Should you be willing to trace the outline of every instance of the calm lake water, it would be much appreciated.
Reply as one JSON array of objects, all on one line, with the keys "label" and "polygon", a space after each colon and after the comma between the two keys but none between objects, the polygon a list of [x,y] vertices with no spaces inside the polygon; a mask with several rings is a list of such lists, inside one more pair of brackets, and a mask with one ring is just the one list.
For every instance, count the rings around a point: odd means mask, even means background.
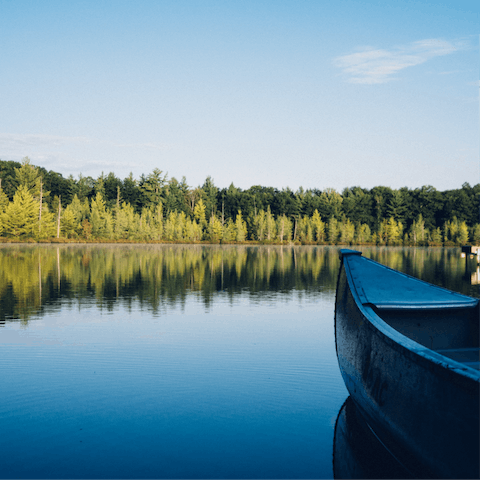
[{"label": "calm lake water", "polygon": [[[0,432],[0,477],[12,478],[331,478],[335,421],[348,395],[337,365],[333,330],[335,285],[339,264],[337,247],[136,246],[0,246]],[[366,256],[423,279],[469,295],[480,296],[477,267],[469,260],[461,259],[459,249],[385,248],[360,248]]]}]

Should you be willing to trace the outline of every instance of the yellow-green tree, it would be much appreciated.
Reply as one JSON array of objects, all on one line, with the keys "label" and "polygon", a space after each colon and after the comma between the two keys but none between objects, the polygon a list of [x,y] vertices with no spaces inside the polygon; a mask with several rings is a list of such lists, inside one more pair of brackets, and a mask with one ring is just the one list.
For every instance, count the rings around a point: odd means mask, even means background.
[{"label": "yellow-green tree", "polygon": [[457,242],[458,243],[462,245],[466,244],[468,241],[469,234],[468,233],[468,228],[465,221],[463,221],[459,224]]},{"label": "yellow-green tree", "polygon": [[311,223],[313,231],[314,238],[317,243],[323,243],[325,240],[325,224],[322,220],[317,208],[315,210],[311,218]]},{"label": "yellow-green tree", "polygon": [[292,223],[290,219],[284,214],[277,218],[277,238],[282,242],[286,241],[287,242],[291,240],[292,230]]},{"label": "yellow-green tree", "polygon": [[340,242],[346,244],[352,244],[355,236],[355,227],[353,223],[351,222],[349,218],[345,218],[342,222],[340,226]]},{"label": "yellow-green tree", "polygon": [[265,239],[266,229],[266,221],[265,214],[264,210],[261,210],[253,216],[253,230],[254,238],[259,241],[263,241]]},{"label": "yellow-green tree", "polygon": [[271,212],[270,205],[267,206],[267,211],[265,215],[266,231],[266,239],[270,241],[270,240],[274,240],[276,237],[276,224],[275,219],[272,213]]},{"label": "yellow-green tree", "polygon": [[241,210],[238,210],[238,214],[236,216],[235,227],[236,225],[236,241],[239,242],[243,242],[246,240],[247,234],[247,227],[245,222],[242,218],[242,215]]},{"label": "yellow-green tree", "polygon": [[[18,182],[19,186],[24,186],[36,201],[39,199],[41,186],[41,179],[38,168],[31,165],[30,160],[27,156],[23,158],[21,168],[15,168],[15,175]],[[44,198],[48,195],[48,192],[43,191],[42,194]]]},{"label": "yellow-green tree", "polygon": [[412,245],[423,244],[426,240],[428,232],[425,226],[425,222],[422,215],[420,213],[416,220],[414,220],[410,229],[410,241],[414,244]]},{"label": "yellow-green tree", "polygon": [[394,217],[390,217],[387,223],[386,228],[386,233],[387,243],[390,245],[397,245],[401,243],[403,236],[403,225],[395,220]]},{"label": "yellow-green tree", "polygon": [[39,226],[37,237],[39,238],[46,239],[56,237],[56,230],[57,230],[55,214],[51,212],[47,204],[42,204],[42,213],[40,218],[38,222]]},{"label": "yellow-green tree", "polygon": [[91,202],[90,222],[92,227],[92,234],[94,238],[112,238],[113,234],[113,219],[110,211],[107,211],[105,202],[102,195],[99,191]]},{"label": "yellow-green tree", "polygon": [[356,241],[361,244],[366,243],[371,241],[371,231],[370,227],[366,224],[361,224],[357,229],[356,237]]},{"label": "yellow-green tree", "polygon": [[26,237],[35,238],[38,233],[38,205],[29,191],[27,186],[21,185],[17,190],[14,196],[13,201],[8,204],[1,216],[1,220],[3,232],[6,236],[15,237]]},{"label": "yellow-green tree", "polygon": [[206,217],[205,213],[206,207],[202,199],[200,198],[195,205],[193,212],[194,212],[194,217],[202,228],[206,227]]},{"label": "yellow-green tree", "polygon": [[174,211],[170,211],[167,218],[165,222],[164,231],[165,238],[170,241],[173,241],[175,238],[176,229],[175,229],[177,218],[177,213]]},{"label": "yellow-green tree", "polygon": [[228,219],[228,221],[224,223],[222,231],[222,238],[224,242],[234,242],[236,238],[236,229],[235,224],[232,219]]},{"label": "yellow-green tree", "polygon": [[207,230],[207,239],[213,242],[217,242],[221,240],[223,231],[221,222],[213,212],[210,218]]},{"label": "yellow-green tree", "polygon": [[3,229],[3,224],[2,215],[7,207],[9,203],[9,200],[7,196],[3,191],[1,187],[1,178],[0,181],[0,235],[2,235]]},{"label": "yellow-green tree", "polygon": [[328,240],[330,244],[335,244],[337,241],[339,234],[338,220],[334,217],[331,217],[328,222],[327,228]]}]

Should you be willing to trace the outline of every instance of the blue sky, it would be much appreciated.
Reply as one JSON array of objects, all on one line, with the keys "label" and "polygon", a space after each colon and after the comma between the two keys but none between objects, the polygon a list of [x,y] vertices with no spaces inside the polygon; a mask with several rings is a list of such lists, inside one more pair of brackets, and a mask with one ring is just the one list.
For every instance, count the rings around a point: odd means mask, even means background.
[{"label": "blue sky", "polygon": [[331,188],[387,186],[416,188],[429,184],[442,191],[480,182],[479,135],[480,1],[444,1],[301,1],[120,0],[50,1],[0,0],[0,160],[18,160],[28,156],[34,164],[75,177],[113,172],[122,179],[132,172],[135,179],[157,168],[180,180],[185,175],[189,186],[199,186],[209,174],[220,188],[233,184],[244,189],[254,185],[297,188]]}]

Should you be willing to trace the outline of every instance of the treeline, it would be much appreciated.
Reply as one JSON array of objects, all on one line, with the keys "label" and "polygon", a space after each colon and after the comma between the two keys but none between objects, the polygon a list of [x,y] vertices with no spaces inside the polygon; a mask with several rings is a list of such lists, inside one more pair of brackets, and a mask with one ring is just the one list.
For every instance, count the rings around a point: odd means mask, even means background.
[{"label": "treeline", "polygon": [[469,243],[480,244],[480,183],[472,187],[466,183],[459,189],[440,192],[430,185],[412,190],[405,187],[398,190],[380,186],[368,190],[360,187],[345,188],[341,193],[332,190],[300,189],[296,191],[258,186],[243,190],[232,185],[222,189],[216,187],[211,177],[207,177],[203,185],[195,188],[188,186],[184,176],[181,181],[171,178],[158,169],[138,180],[131,175],[122,180],[111,173],[97,177],[64,178],[61,174],[33,166],[27,157],[22,163],[0,160],[0,236],[5,239],[31,239],[35,241],[54,238],[93,241],[213,242],[224,243],[255,241],[266,243],[414,245],[455,245]]}]

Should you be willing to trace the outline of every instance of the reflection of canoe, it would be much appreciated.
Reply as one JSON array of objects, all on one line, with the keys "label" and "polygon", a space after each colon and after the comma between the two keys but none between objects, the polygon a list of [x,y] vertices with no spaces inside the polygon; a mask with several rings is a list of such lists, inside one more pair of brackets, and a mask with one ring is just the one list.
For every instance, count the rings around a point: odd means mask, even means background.
[{"label": "reflection of canoe", "polygon": [[390,479],[399,478],[403,479],[416,477],[406,467],[398,463],[397,459],[385,448],[373,433],[360,415],[358,415],[353,399],[349,396],[339,411],[335,425],[333,448],[333,473],[335,479],[363,479],[386,478]]},{"label": "reflection of canoe", "polygon": [[479,478],[479,401],[480,381],[479,340],[479,304],[478,300],[431,285],[362,257],[360,252],[341,250],[342,261],[337,286],[335,313],[335,330],[337,355],[342,375],[352,398],[368,424],[382,442],[400,461],[421,476],[464,478]]}]

